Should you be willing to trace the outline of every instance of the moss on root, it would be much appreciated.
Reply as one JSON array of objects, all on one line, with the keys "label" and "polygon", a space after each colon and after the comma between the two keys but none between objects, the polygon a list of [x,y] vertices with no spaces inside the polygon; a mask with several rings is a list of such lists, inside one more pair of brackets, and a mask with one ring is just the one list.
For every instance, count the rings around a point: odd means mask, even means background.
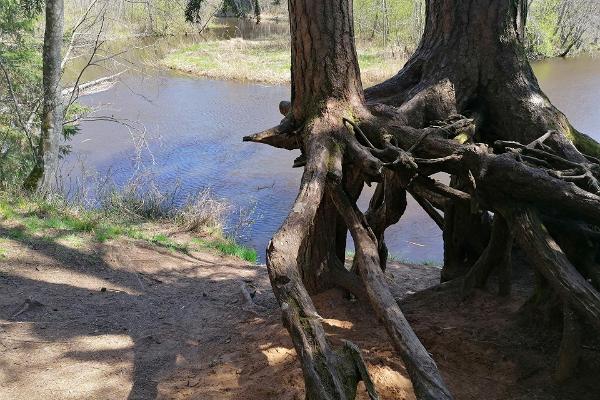
[{"label": "moss on root", "polygon": [[570,127],[570,131],[568,135],[569,140],[571,140],[578,150],[584,154],[588,155],[593,157],[600,158],[600,144],[595,140],[589,136],[579,131],[572,127]]}]

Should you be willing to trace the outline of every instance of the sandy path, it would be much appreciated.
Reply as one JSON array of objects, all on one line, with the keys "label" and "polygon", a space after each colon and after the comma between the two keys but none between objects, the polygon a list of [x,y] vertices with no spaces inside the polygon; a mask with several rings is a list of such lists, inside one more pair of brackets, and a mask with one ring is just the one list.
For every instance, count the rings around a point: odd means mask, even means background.
[{"label": "sandy path", "polygon": [[[239,260],[208,253],[183,255],[122,238],[107,244],[73,244],[59,237],[52,241],[31,237],[2,242],[8,253],[0,262],[0,399],[303,399],[303,384],[300,369],[287,334],[281,325],[278,308],[271,292],[265,266],[250,266]],[[395,296],[405,298],[403,307],[428,349],[432,352],[457,399],[600,399],[594,376],[600,376],[598,353],[589,352],[585,361],[590,373],[559,389],[550,380],[556,347],[556,334],[549,333],[545,338],[534,336],[515,322],[515,316],[528,292],[519,289],[509,301],[481,291],[471,302],[462,303],[453,288],[412,293],[437,284],[440,270],[430,267],[411,267],[395,263],[389,267],[388,277]],[[332,343],[349,338],[362,348],[382,399],[414,399],[402,362],[394,355],[385,333],[368,307],[346,299],[340,291],[330,291],[315,298]],[[239,287],[243,283],[254,292],[259,315],[245,310]]]}]

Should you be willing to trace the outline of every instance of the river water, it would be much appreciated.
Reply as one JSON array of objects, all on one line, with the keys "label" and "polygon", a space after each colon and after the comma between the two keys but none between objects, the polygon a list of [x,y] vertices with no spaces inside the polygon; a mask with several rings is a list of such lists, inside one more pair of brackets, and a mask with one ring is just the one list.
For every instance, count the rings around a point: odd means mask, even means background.
[{"label": "river water", "polygon": [[[148,147],[142,156],[162,187],[172,187],[178,182],[181,188],[178,197],[181,201],[204,187],[211,187],[216,197],[226,199],[231,204],[232,214],[230,226],[235,225],[237,210],[252,211],[253,223],[239,240],[258,249],[261,257],[268,241],[283,221],[295,199],[302,171],[291,167],[293,159],[299,154],[262,145],[241,142],[243,136],[276,125],[281,119],[277,103],[290,98],[289,87],[197,79],[162,71],[151,75],[130,74],[110,90],[81,98],[83,103],[102,109],[95,114],[144,123]],[[586,57],[564,60],[552,60],[536,63],[534,68],[542,87],[556,106],[563,110],[576,128],[600,140],[600,114],[597,109],[600,98],[600,60]],[[83,159],[88,167],[103,173],[109,172],[118,184],[124,184],[132,175],[136,151],[128,128],[113,122],[94,121],[81,124],[81,133],[73,139],[70,160]],[[443,255],[441,232],[418,207],[411,198],[408,209],[400,223],[388,230],[386,237],[390,252],[395,258],[412,262],[442,263]],[[368,189],[359,206],[366,208]]]}]

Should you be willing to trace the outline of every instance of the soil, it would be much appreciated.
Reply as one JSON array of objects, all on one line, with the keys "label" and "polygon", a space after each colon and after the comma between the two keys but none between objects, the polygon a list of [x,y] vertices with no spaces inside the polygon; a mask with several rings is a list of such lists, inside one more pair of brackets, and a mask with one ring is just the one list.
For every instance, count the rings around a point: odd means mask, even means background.
[{"label": "soil", "polygon": [[[128,239],[120,239],[102,244],[57,236],[51,239],[32,237],[3,240],[2,246],[6,251],[0,263],[0,399],[304,399],[301,369],[286,331],[282,328],[279,310],[270,288],[266,268],[209,252],[182,254]],[[560,328],[540,328],[539,320],[522,318],[521,306],[529,296],[531,277],[524,271],[509,298],[498,297],[492,284],[489,292],[479,291],[470,299],[462,302],[457,284],[439,285],[439,268],[391,263],[387,273],[391,287],[420,338],[435,359],[456,399],[557,399],[600,400],[600,345],[586,342],[577,377],[559,386],[552,379],[560,337]],[[395,355],[386,334],[369,307],[334,289],[314,298],[331,341],[335,344],[348,338],[361,348],[382,399],[415,399],[401,360]],[[245,301],[241,288],[255,297],[252,305]],[[362,390],[359,399],[368,399]]]}]

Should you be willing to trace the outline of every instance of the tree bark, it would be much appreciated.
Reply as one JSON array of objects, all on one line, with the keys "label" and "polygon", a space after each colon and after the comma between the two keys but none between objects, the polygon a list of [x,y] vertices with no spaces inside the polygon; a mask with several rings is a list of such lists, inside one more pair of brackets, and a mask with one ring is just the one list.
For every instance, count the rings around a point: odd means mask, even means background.
[{"label": "tree bark", "polygon": [[[445,230],[444,242],[457,245],[455,268],[446,270],[450,279],[461,274],[474,262],[473,278],[480,283],[494,266],[499,269],[502,293],[507,295],[510,285],[510,255],[513,231],[517,243],[530,255],[531,261],[566,303],[600,330],[600,294],[581,276],[536,219],[537,212],[560,219],[582,220],[600,226],[600,161],[590,156],[600,146],[574,131],[566,119],[542,93],[525,56],[517,33],[518,3],[511,0],[466,2],[455,0],[428,0],[426,30],[417,52],[396,76],[363,92],[354,44],[351,0],[289,0],[292,55],[292,101],[279,105],[286,118],[276,127],[243,139],[302,152],[294,164],[305,168],[299,195],[288,217],[269,245],[266,258],[273,289],[283,311],[284,320],[302,364],[309,399],[353,399],[357,380],[370,380],[362,362],[351,361],[329,345],[309,295],[337,284],[370,301],[406,366],[418,399],[451,399],[434,361],[425,350],[389,293],[383,273],[387,251],[384,240],[386,228],[400,219],[405,209],[405,192],[414,193],[425,210]],[[363,184],[379,183],[365,218],[355,206]],[[347,228],[356,242],[355,270],[345,269],[343,261]],[[449,187],[429,177],[438,172],[450,173],[461,184]],[[497,217],[488,243],[481,217],[493,212]],[[533,210],[519,214],[514,207]],[[445,210],[444,221],[435,209]]]},{"label": "tree bark", "polygon": [[291,51],[292,63],[291,78],[292,82],[291,95],[292,103],[291,116],[295,121],[303,122],[325,112],[336,108],[336,104],[346,103],[360,108],[363,100],[363,93],[354,41],[353,13],[352,2],[348,0],[340,0],[324,1],[317,4],[309,0],[290,0],[289,5],[291,37]]},{"label": "tree bark", "polygon": [[64,7],[63,0],[47,0],[45,14],[46,18],[43,51],[43,103],[41,133],[37,150],[35,166],[24,184],[25,188],[30,191],[37,191],[42,194],[46,194],[54,189],[57,183],[60,140],[63,128],[63,107],[60,82],[62,72],[61,67],[61,54],[64,30]]},{"label": "tree bark", "polygon": [[[520,8],[516,7],[517,1],[505,0],[484,0],[473,2],[454,0],[428,0],[425,32],[416,52],[397,75],[384,82],[366,90],[367,101],[397,106],[407,109],[414,108],[418,110],[407,122],[414,127],[423,127],[431,120],[442,120],[454,112],[469,116],[476,115],[480,120],[476,140],[489,143],[499,139],[513,140],[528,144],[549,130],[555,130],[571,141],[582,151],[595,156],[600,155],[600,146],[588,137],[576,131],[562,113],[554,107],[541,89],[527,59],[517,32],[517,22]],[[559,140],[553,144],[571,159],[582,161],[581,156]]]}]

